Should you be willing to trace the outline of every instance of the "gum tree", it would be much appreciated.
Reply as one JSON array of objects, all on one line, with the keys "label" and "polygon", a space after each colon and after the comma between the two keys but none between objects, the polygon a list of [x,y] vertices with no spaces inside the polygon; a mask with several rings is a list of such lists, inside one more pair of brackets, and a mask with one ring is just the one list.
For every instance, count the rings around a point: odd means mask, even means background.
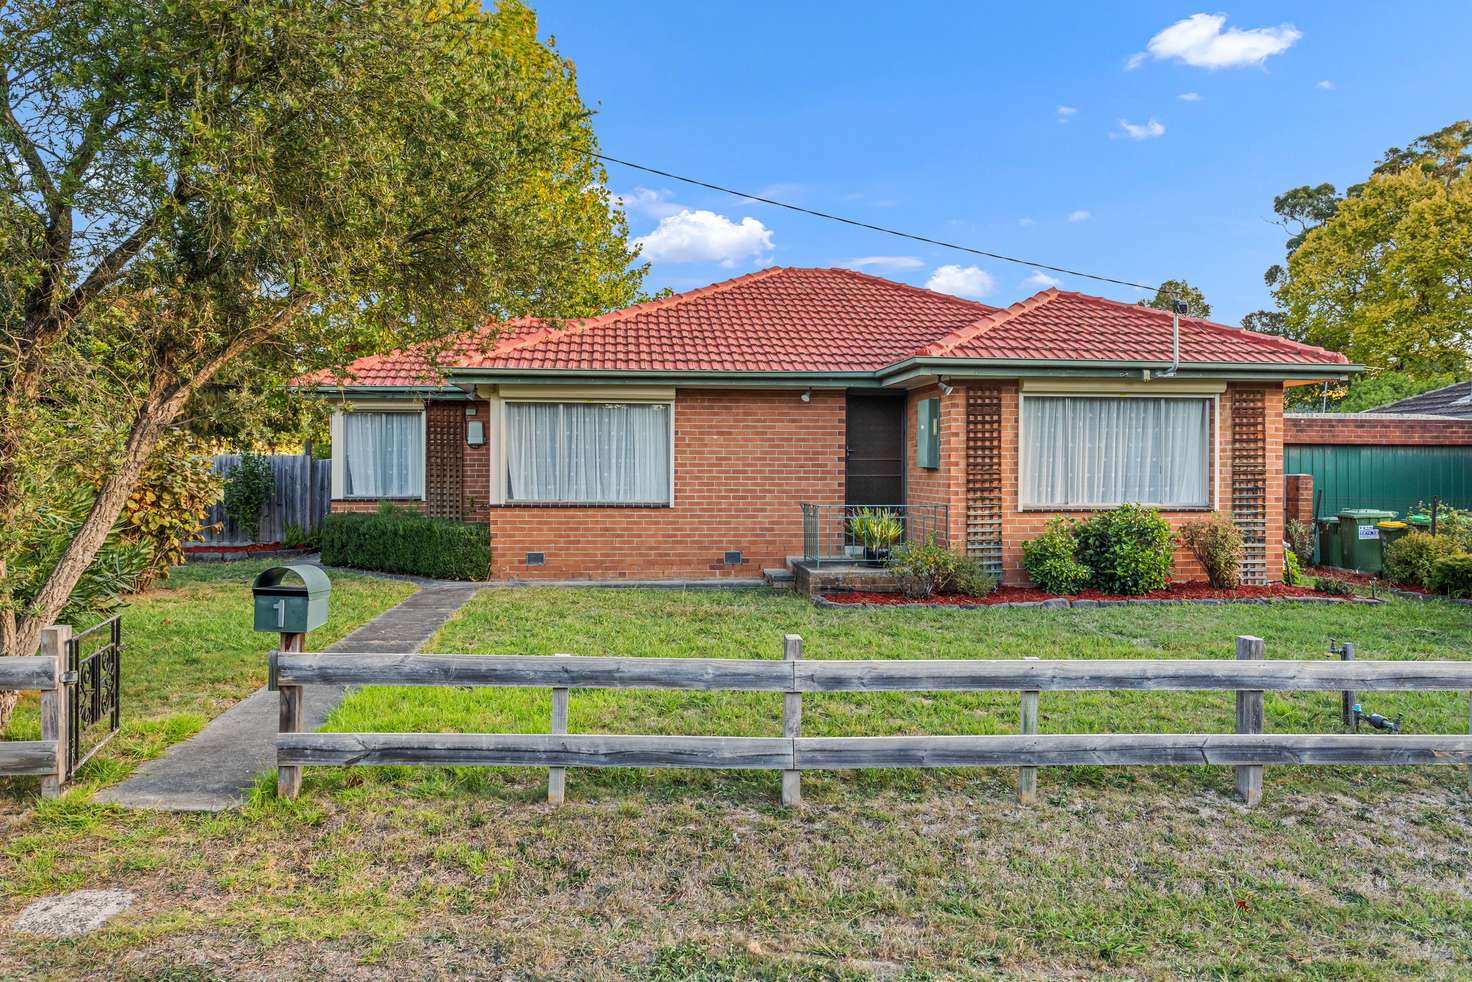
[{"label": "gum tree", "polygon": [[[431,345],[490,316],[578,316],[622,305],[636,292],[643,270],[632,266],[622,215],[611,209],[605,175],[585,153],[595,142],[571,65],[537,39],[534,15],[512,0],[491,14],[466,1],[351,0],[311,3],[208,0],[23,0],[0,5],[0,317],[0,646],[7,655],[30,653],[93,563],[159,440],[198,409],[202,390],[219,381],[266,390],[298,372],[342,365],[361,354],[418,342]],[[28,542],[78,461],[104,465],[104,477],[81,521],[40,570]],[[14,696],[0,699],[1,726]]]}]

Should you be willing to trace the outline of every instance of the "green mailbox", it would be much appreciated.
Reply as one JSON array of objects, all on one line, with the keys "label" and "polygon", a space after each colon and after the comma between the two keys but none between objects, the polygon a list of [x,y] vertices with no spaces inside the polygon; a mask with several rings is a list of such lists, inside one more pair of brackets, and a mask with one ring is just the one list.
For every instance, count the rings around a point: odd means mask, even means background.
[{"label": "green mailbox", "polygon": [[[328,602],[331,586],[328,576],[318,567],[305,564],[291,564],[269,568],[258,575],[253,583],[254,607],[254,627],[256,631],[286,633],[305,633],[325,624],[328,614]],[[302,581],[300,585],[284,582],[292,574]]]}]

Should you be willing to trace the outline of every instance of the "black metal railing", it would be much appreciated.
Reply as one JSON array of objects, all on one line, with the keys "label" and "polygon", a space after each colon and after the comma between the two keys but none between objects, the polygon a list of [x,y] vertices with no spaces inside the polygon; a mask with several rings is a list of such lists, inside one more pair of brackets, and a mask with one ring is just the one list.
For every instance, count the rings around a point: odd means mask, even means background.
[{"label": "black metal railing", "polygon": [[[120,659],[122,648],[120,616],[115,616],[72,637],[67,644],[68,740],[68,778],[72,775],[116,733],[120,724]],[[89,642],[94,646],[84,655],[84,642]]]},{"label": "black metal railing", "polygon": [[[922,504],[861,506],[815,503],[802,503],[803,527],[803,559],[816,565],[835,562],[881,564],[889,550],[898,546],[929,543],[949,546],[948,506],[943,504]],[[893,518],[889,533],[876,538],[871,534],[873,515]]]}]

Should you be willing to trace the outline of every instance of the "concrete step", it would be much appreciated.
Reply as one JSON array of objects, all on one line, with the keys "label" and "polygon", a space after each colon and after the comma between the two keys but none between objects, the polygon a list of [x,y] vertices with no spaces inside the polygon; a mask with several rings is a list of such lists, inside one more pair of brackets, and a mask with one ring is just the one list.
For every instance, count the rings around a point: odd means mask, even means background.
[{"label": "concrete step", "polygon": [[765,568],[762,572],[763,579],[767,586],[779,589],[789,589],[794,585],[795,575],[790,569],[780,568]]}]

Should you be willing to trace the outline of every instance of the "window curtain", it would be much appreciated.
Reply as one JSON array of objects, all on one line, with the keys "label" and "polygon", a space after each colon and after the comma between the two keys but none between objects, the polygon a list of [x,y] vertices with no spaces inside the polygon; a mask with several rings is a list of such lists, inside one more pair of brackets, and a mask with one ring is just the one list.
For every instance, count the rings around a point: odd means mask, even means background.
[{"label": "window curtain", "polygon": [[506,403],[509,498],[514,501],[668,504],[670,500],[670,406],[661,404],[543,403]]},{"label": "window curtain", "polygon": [[1209,507],[1210,401],[1205,399],[1155,398],[1029,397],[1024,398],[1023,445],[1021,449],[1022,506],[1031,507],[1113,506],[1126,503],[1187,507]]},{"label": "window curtain", "polygon": [[395,413],[353,412],[344,415],[346,447],[346,494],[355,497],[419,497],[423,494],[424,458],[421,419],[420,413]]}]

